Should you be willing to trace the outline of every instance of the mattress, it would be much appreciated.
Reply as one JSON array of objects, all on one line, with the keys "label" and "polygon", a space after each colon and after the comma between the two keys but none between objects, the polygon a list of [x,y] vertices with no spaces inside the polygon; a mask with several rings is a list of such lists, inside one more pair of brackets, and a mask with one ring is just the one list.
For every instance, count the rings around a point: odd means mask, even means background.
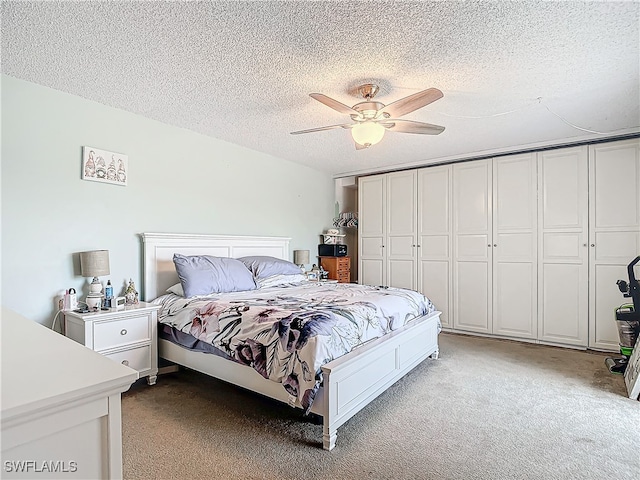
[{"label": "mattress", "polygon": [[158,315],[161,337],[169,336],[183,346],[213,353],[251,367],[265,378],[278,383],[307,410],[311,405],[322,379],[321,366],[372,340],[399,328],[415,319],[435,311],[433,303],[422,294],[411,290],[350,284],[304,282],[249,291],[185,298],[172,293],[161,296],[152,302],[162,305]]}]

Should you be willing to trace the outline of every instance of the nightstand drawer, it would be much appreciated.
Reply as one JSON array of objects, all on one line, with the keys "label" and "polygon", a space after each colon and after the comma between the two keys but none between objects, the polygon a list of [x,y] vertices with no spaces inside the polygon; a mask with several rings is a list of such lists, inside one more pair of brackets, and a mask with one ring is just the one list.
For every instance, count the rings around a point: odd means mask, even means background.
[{"label": "nightstand drawer", "polygon": [[99,351],[104,350],[139,342],[150,340],[150,333],[149,316],[140,316],[130,317],[119,320],[107,322],[96,322],[94,328],[94,350]]},{"label": "nightstand drawer", "polygon": [[138,347],[124,351],[105,355],[106,357],[125,365],[138,371],[144,371],[151,368],[151,347],[147,344],[146,346]]}]

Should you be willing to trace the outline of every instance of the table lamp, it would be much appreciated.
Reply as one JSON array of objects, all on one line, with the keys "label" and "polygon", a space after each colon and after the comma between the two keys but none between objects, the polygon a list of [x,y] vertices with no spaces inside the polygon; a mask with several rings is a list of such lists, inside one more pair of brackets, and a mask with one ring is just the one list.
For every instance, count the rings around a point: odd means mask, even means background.
[{"label": "table lamp", "polygon": [[294,250],[293,253],[294,262],[293,263],[300,266],[302,272],[306,271],[304,265],[309,263],[310,250]]},{"label": "table lamp", "polygon": [[80,257],[81,275],[84,277],[94,277],[89,288],[89,293],[86,298],[86,303],[89,309],[97,310],[101,308],[103,295],[102,292],[102,285],[97,277],[110,274],[109,263],[109,254],[108,250],[96,250],[92,251],[80,252]]}]

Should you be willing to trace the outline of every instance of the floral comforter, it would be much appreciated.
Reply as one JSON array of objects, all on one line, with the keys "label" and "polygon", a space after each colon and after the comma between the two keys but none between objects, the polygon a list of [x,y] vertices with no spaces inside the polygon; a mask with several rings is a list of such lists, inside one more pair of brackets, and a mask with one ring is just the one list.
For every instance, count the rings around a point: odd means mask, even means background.
[{"label": "floral comforter", "polygon": [[153,302],[163,305],[159,312],[159,322],[169,325],[216,347],[238,362],[250,366],[266,379],[281,383],[291,397],[297,399],[306,411],[310,408],[321,381],[321,366],[349,352],[355,347],[405,325],[409,321],[432,312],[436,309],[424,295],[410,290],[349,284],[337,284],[304,282],[289,285],[242,292],[219,294],[203,297],[185,298],[172,294],[163,295]]}]

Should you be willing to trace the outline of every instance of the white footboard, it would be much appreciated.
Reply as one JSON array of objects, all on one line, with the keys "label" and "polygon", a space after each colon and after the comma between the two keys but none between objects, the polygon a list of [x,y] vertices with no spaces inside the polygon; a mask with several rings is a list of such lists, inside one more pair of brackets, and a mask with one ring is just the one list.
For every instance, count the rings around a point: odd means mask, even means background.
[{"label": "white footboard", "polygon": [[[310,411],[323,417],[323,447],[329,451],[335,446],[338,428],[404,375],[429,356],[438,358],[438,332],[440,312],[434,312],[412,322],[401,329],[370,342],[323,366],[323,382]],[[159,357],[289,404],[289,396],[280,384],[265,379],[251,368],[213,355],[189,350],[165,340],[159,339]]]},{"label": "white footboard", "polygon": [[367,344],[323,366],[323,422],[324,426],[323,437],[323,447],[329,451],[335,446],[338,428],[344,423],[417,365],[429,356],[438,357],[438,345],[437,341],[440,311],[413,321],[411,327],[397,331]]}]

